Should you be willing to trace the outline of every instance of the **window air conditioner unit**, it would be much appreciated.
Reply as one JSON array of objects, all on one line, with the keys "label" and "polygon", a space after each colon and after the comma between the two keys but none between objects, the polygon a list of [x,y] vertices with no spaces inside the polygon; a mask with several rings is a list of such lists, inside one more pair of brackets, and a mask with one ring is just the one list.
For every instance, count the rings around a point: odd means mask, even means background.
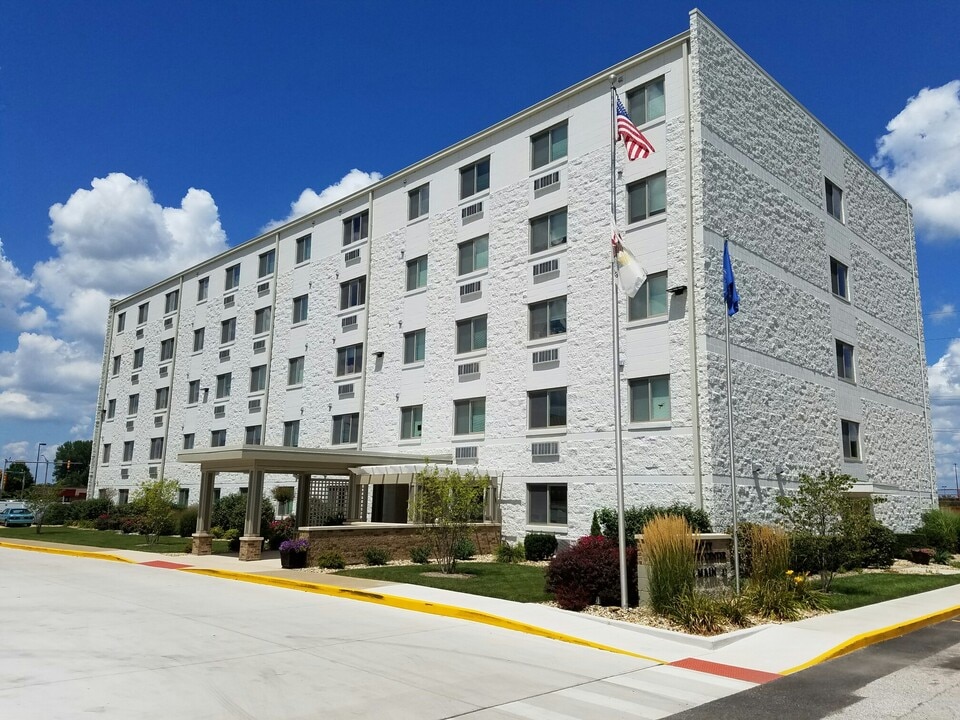
[{"label": "window air conditioner unit", "polygon": [[558,185],[560,181],[560,175],[559,171],[555,171],[535,179],[533,183],[533,188],[534,192],[541,191],[554,185]]},{"label": "window air conditioner unit", "polygon": [[531,456],[534,461],[555,460],[559,458],[559,442],[536,442],[531,444]]},{"label": "window air conditioner unit", "polygon": [[478,446],[460,446],[455,448],[455,459],[457,463],[467,464],[470,463],[476,463],[478,455]]}]

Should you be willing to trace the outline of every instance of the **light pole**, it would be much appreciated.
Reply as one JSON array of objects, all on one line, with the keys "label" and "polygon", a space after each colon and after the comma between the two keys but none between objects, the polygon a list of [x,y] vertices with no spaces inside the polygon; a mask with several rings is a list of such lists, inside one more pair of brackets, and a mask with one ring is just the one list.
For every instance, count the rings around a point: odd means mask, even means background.
[{"label": "light pole", "polygon": [[956,492],[958,500],[960,500],[960,480],[958,480],[958,476],[957,463],[954,463],[955,476]]},{"label": "light pole", "polygon": [[35,479],[34,477],[35,485],[37,482],[37,477],[39,474],[39,465],[42,446],[43,448],[47,444],[42,442],[38,444],[37,454],[37,458],[35,466]]}]

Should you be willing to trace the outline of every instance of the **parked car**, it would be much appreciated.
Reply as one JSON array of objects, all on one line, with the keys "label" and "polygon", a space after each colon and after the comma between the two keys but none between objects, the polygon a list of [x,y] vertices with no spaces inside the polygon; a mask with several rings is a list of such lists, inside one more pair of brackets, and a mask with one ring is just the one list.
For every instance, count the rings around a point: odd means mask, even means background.
[{"label": "parked car", "polygon": [[21,526],[29,526],[33,524],[35,519],[34,513],[25,508],[5,508],[0,514],[0,524],[6,527]]}]

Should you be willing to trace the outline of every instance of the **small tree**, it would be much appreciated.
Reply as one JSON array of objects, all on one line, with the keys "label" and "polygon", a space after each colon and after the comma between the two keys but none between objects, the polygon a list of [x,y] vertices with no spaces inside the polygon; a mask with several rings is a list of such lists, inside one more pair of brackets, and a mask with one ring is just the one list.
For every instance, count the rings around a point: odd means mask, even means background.
[{"label": "small tree", "polygon": [[7,495],[23,495],[24,491],[34,484],[34,477],[26,463],[17,461],[12,463],[7,467],[3,483],[3,489]]},{"label": "small tree", "polygon": [[31,487],[26,491],[25,500],[26,505],[33,513],[35,517],[34,522],[38,535],[41,531],[44,515],[47,510],[50,506],[59,502],[59,487],[51,484],[45,484],[43,485],[35,485]]},{"label": "small tree", "polygon": [[483,498],[488,479],[473,472],[462,472],[449,468],[439,469],[435,466],[427,466],[417,474],[413,504],[414,514],[418,521],[442,572],[447,573],[455,572],[457,544],[467,539],[469,522],[482,517]]},{"label": "small tree", "polygon": [[86,487],[88,483],[89,469],[92,450],[92,440],[77,440],[64,442],[57,447],[53,472],[53,478],[55,482],[65,487]]},{"label": "small tree", "polygon": [[853,477],[832,471],[827,472],[821,471],[816,477],[801,473],[797,492],[791,496],[782,495],[776,498],[779,513],[803,542],[808,543],[821,577],[823,591],[828,589],[835,572],[842,563],[841,558],[845,520],[849,515],[850,510],[848,494],[853,485]]},{"label": "small tree", "polygon": [[160,535],[170,531],[173,526],[173,508],[179,487],[178,481],[159,478],[155,480],[140,483],[134,494],[133,501],[144,509],[142,516],[148,543],[155,543],[159,541]]}]

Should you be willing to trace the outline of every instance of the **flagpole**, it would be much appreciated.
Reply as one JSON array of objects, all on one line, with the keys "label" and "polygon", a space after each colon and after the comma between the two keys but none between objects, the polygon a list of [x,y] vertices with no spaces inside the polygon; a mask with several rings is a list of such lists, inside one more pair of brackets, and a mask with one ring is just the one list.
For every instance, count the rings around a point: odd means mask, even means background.
[{"label": "flagpole", "polygon": [[732,398],[731,348],[730,339],[730,316],[729,307],[724,307],[725,327],[726,371],[726,380],[729,438],[730,478],[732,517],[732,532],[733,558],[735,581],[735,591],[739,596],[740,590],[739,557],[738,546],[738,511],[734,443],[734,432]]},{"label": "flagpole", "polygon": [[[616,488],[617,495],[618,539],[621,604],[621,609],[626,610],[628,606],[628,583],[626,561],[626,542],[622,450],[620,353],[619,330],[619,296],[616,272],[616,253],[613,251],[611,261],[611,297],[613,342],[614,416]],[[616,185],[616,108],[615,89],[616,75],[610,75],[610,101],[611,115],[610,198],[611,212],[615,227],[617,218]]]}]

